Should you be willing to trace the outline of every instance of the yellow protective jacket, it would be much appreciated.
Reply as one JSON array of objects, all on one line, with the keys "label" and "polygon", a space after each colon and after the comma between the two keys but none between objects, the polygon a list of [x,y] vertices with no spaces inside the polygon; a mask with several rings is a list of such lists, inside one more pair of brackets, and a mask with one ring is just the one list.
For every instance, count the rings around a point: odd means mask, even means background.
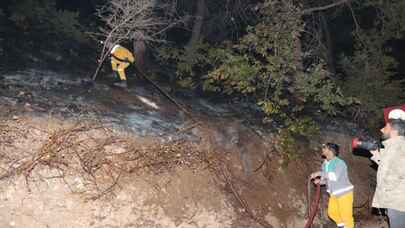
[{"label": "yellow protective jacket", "polygon": [[374,161],[378,164],[377,177],[377,184],[373,200],[372,206],[378,208],[385,208],[394,209],[405,213],[405,136],[397,136],[399,137],[391,138],[383,142],[385,148],[371,158]]},{"label": "yellow protective jacket", "polygon": [[111,53],[112,58],[113,58],[119,61],[133,63],[135,60],[135,58],[133,54],[127,49],[119,45],[115,45],[112,49],[110,53]]}]

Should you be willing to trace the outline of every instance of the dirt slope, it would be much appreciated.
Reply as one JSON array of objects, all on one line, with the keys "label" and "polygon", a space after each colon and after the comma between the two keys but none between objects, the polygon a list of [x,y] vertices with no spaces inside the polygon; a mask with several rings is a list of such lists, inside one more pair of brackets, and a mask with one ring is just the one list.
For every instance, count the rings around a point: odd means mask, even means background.
[{"label": "dirt slope", "polygon": [[[321,138],[304,144],[299,159],[286,164],[284,159],[273,150],[273,135],[258,126],[248,126],[238,119],[220,116],[230,111],[197,98],[191,110],[194,120],[181,113],[162,97],[149,89],[138,87],[128,93],[102,85],[90,89],[81,87],[80,81],[50,72],[29,71],[2,76],[0,96],[1,119],[0,126],[0,227],[172,227],[225,227],[281,227],[292,228],[304,227],[306,212],[306,191],[308,174],[319,167],[321,160],[317,153],[320,142],[331,141],[344,145],[342,156],[349,164],[351,178],[355,186],[355,205],[362,207],[355,210],[359,227],[377,227],[366,207],[373,173],[368,160],[352,154],[349,147],[350,137],[344,129],[325,129]],[[316,227],[328,227],[328,220],[317,218]]]}]

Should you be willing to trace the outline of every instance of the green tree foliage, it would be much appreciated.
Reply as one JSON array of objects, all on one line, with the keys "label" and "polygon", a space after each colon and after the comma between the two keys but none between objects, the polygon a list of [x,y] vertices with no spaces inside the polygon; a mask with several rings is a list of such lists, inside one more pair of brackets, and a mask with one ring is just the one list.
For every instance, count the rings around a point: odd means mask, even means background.
[{"label": "green tree foliage", "polygon": [[304,136],[310,138],[319,135],[319,126],[313,121],[311,117],[306,116],[301,118],[293,120],[288,121],[287,126],[289,127],[279,129],[277,138],[278,142],[276,145],[277,149],[285,158],[284,162],[288,163],[288,161],[298,158],[299,153],[296,153],[301,150],[296,142],[296,136]]},{"label": "green tree foliage", "polygon": [[[184,48],[171,48],[162,52],[168,62],[175,66],[176,75],[182,85],[196,88],[198,84],[206,91],[222,93],[233,97],[238,96],[248,97],[250,101],[255,101],[267,115],[266,120],[281,119],[288,121],[302,115],[307,110],[320,110],[325,113],[334,115],[343,110],[346,115],[350,111],[358,120],[367,120],[369,127],[375,128],[378,121],[382,120],[382,107],[400,104],[404,98],[404,90],[401,86],[403,75],[398,75],[398,65],[391,52],[389,42],[393,40],[404,40],[405,22],[405,1],[397,0],[391,1],[367,0],[338,5],[338,1],[328,1],[323,4],[311,1],[304,1],[305,10],[291,1],[266,0],[260,5],[256,24],[247,28],[243,36],[235,42],[224,42],[219,45],[200,42],[190,56]],[[330,47],[318,43],[325,42],[320,34],[316,34],[318,28],[310,29],[303,25],[317,17],[315,8],[329,4],[333,6],[322,12],[322,17],[329,19],[329,23],[346,23],[350,21],[354,41],[353,48],[343,50],[345,54],[340,59],[338,73],[343,73],[341,77],[332,74],[328,67],[332,59],[327,59],[316,50],[320,47]],[[313,18],[307,14],[303,17],[303,12],[313,12]],[[300,49],[304,51],[301,55],[297,55]],[[299,48],[299,41],[303,42]]]},{"label": "green tree foliage", "polygon": [[[259,21],[256,25],[248,27],[245,35],[235,42],[226,42],[216,46],[201,43],[194,52],[195,55],[189,56],[186,49],[166,49],[161,54],[168,60],[176,63],[177,77],[183,81],[189,79],[189,81],[201,83],[204,90],[224,94],[230,97],[246,97],[260,107],[266,115],[264,122],[276,121],[282,122],[285,127],[279,131],[279,150],[283,152],[287,159],[293,159],[296,149],[295,138],[300,135],[312,136],[318,133],[317,124],[305,113],[316,110],[329,115],[336,115],[341,108],[352,103],[354,99],[345,97],[342,91],[329,76],[325,64],[315,58],[305,59],[300,54],[300,35],[304,30],[304,22],[301,13],[302,9],[294,5],[292,1],[267,0],[261,7]],[[303,64],[304,60],[311,63]]]},{"label": "green tree foliage", "polygon": [[18,30],[25,34],[30,33],[32,39],[34,34],[40,39],[45,37],[63,39],[70,39],[78,42],[82,42],[86,39],[82,30],[78,18],[80,13],[63,10],[57,10],[55,1],[47,0],[23,0],[19,1],[16,1],[9,9],[11,13],[9,20],[14,23]]},{"label": "green tree foliage", "polygon": [[190,88],[195,89],[201,81],[201,74],[204,74],[208,69],[212,68],[211,62],[212,62],[210,51],[217,50],[216,48],[211,46],[207,43],[199,42],[195,45],[191,46],[192,50],[184,48],[164,47],[159,50],[159,58],[165,60],[161,63],[170,66],[174,66],[174,69],[176,77],[175,82],[180,86],[186,88]]},{"label": "green tree foliage", "polygon": [[269,120],[276,116],[286,120],[297,117],[307,104],[315,105],[329,114],[335,114],[342,105],[350,104],[351,100],[344,98],[340,90],[333,81],[327,78],[323,64],[319,63],[314,63],[304,71],[300,69],[301,59],[296,57],[297,45],[300,34],[303,30],[303,22],[300,8],[294,6],[291,1],[285,1],[267,0],[261,9],[261,21],[255,25],[247,28],[247,33],[237,42],[231,45],[223,45],[219,47],[210,47],[206,45],[199,45],[195,55],[189,56],[185,49],[166,51],[162,52],[164,56],[177,62],[177,75],[182,80],[192,77],[194,82],[197,74],[204,75],[201,79],[204,90],[218,92],[233,96],[247,96],[253,98],[267,115]]}]

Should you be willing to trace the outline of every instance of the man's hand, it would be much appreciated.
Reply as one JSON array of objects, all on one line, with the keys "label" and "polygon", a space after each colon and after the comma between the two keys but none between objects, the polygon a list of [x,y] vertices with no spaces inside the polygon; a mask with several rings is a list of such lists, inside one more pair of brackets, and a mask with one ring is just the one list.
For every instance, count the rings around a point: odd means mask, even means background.
[{"label": "man's hand", "polygon": [[377,150],[370,150],[370,153],[374,156],[378,155],[379,153],[379,151]]},{"label": "man's hand", "polygon": [[373,155],[370,159],[375,162],[375,163],[379,165],[381,161],[380,155],[380,151],[378,150],[373,150],[369,152]]},{"label": "man's hand", "polygon": [[319,171],[317,172],[315,172],[310,175],[310,179],[314,179],[321,176],[321,172]]}]

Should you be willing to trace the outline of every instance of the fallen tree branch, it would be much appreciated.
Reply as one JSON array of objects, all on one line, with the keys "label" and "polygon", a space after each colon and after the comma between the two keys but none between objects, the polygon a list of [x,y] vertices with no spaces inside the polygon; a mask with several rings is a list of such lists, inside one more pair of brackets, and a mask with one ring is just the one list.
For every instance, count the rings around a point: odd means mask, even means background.
[{"label": "fallen tree branch", "polygon": [[317,7],[315,7],[303,10],[301,13],[303,14],[301,15],[307,15],[317,11],[321,11],[329,9],[343,4],[351,0],[341,0],[339,1],[338,1],[334,3],[328,5]]},{"label": "fallen tree branch", "polygon": [[[29,192],[31,183],[35,181],[38,175],[40,181],[46,180],[43,175],[48,173],[35,172],[44,169],[52,173],[48,175],[54,179],[59,179],[65,183],[72,193],[83,195],[84,199],[96,200],[109,194],[114,194],[115,189],[119,187],[120,177],[141,170],[149,172],[165,172],[180,166],[192,167],[203,162],[197,149],[191,144],[185,141],[178,140],[160,144],[160,143],[141,146],[130,138],[114,136],[114,132],[109,131],[97,122],[92,121],[83,123],[82,121],[69,127],[46,132],[42,145],[37,149],[26,155],[0,152],[0,172],[0,181],[14,177],[23,177]],[[55,169],[58,173],[54,174]]]},{"label": "fallen tree branch", "polygon": [[265,228],[274,228],[272,225],[265,220],[256,216],[250,208],[248,203],[239,192],[235,187],[234,183],[233,182],[233,176],[228,167],[224,164],[219,168],[220,175],[224,178],[223,179],[226,184],[230,189],[235,198],[243,209],[246,214],[253,220]]},{"label": "fallen tree branch", "polygon": [[120,178],[122,173],[119,173],[117,177],[115,178],[113,183],[107,188],[103,191],[97,195],[92,197],[88,198],[88,200],[92,200],[93,201],[98,199],[104,196],[109,193],[111,193],[118,184],[118,182]]},{"label": "fallen tree branch", "polygon": [[147,81],[156,89],[164,96],[175,105],[182,111],[187,115],[190,116],[188,117],[194,121],[195,121],[190,112],[187,110],[181,105],[172,97],[158,85],[153,81],[146,76],[143,72],[138,69],[136,69],[137,73],[138,73]]}]

